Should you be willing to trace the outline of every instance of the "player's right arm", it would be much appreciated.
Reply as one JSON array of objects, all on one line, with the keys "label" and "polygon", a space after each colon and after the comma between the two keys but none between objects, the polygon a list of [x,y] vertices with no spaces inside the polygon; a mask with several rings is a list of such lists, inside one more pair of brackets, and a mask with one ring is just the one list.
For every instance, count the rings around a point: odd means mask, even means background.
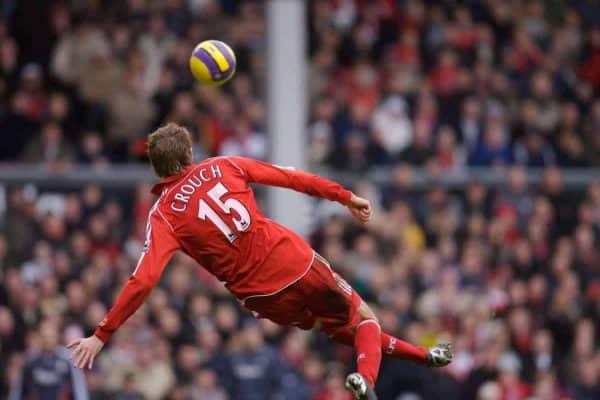
[{"label": "player's right arm", "polygon": [[372,211],[371,206],[369,201],[356,195],[338,183],[319,176],[289,167],[282,167],[262,161],[240,157],[228,157],[228,159],[244,176],[248,182],[252,182],[287,188],[340,203],[348,208],[355,218],[364,223],[370,219]]},{"label": "player's right arm", "polygon": [[94,358],[111,336],[142,304],[159,280],[165,267],[175,251],[180,248],[179,244],[168,222],[157,211],[150,214],[147,227],[146,238],[143,251],[136,268],[125,284],[117,298],[114,305],[97,327],[93,335],[88,338],[75,340],[68,347],[72,349],[73,358],[75,366],[82,368],[86,366],[91,368]]}]

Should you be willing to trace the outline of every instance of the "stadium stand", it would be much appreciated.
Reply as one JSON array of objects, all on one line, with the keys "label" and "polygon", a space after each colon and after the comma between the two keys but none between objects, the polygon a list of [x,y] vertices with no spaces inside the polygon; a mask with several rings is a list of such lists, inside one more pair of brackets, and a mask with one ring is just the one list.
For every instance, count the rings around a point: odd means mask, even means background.
[{"label": "stadium stand", "polygon": [[[381,399],[600,400],[600,176],[587,176],[579,185],[567,185],[567,168],[600,168],[600,6],[593,0],[502,1],[328,0],[308,2],[311,116],[306,133],[311,167],[364,176],[380,167],[388,170],[388,179],[351,181],[355,190],[376,204],[376,218],[365,228],[354,223],[338,209],[318,203],[311,242],[377,310],[384,329],[425,347],[447,338],[455,344],[455,362],[438,373],[401,361],[384,361],[377,389]],[[0,162],[26,163],[58,175],[85,165],[97,171],[145,161],[145,133],[168,120],[185,124],[195,136],[195,156],[232,154],[267,159],[268,142],[265,133],[265,19],[261,1],[209,0],[159,0],[95,1],[7,0],[0,7]],[[92,371],[84,371],[91,399],[296,400],[350,399],[343,388],[344,376],[354,361],[352,352],[315,333],[282,328],[264,320],[254,320],[220,285],[182,254],[177,255],[145,306],[116,334]],[[12,182],[6,185],[0,175],[0,397],[18,399],[24,372],[44,343],[43,330],[53,329],[65,342],[84,333],[90,334],[135,266],[143,241],[146,215],[154,200],[147,184],[112,187],[92,181],[78,188]],[[209,36],[229,42],[238,54],[238,74],[223,90],[194,86],[186,64],[192,45]],[[483,166],[501,175],[493,186],[484,179],[419,185],[417,176],[467,172]],[[531,168],[539,172],[535,185],[529,181]]]}]

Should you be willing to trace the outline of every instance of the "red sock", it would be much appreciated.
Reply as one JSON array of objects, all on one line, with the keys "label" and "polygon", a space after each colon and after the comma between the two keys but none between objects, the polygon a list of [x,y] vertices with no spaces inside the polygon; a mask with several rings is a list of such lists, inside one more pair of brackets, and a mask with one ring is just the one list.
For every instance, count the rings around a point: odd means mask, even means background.
[{"label": "red sock", "polygon": [[384,354],[392,357],[407,360],[421,364],[426,363],[427,353],[427,349],[423,348],[417,347],[407,342],[382,332],[381,335],[381,342],[382,350]]},{"label": "red sock", "polygon": [[365,320],[358,325],[354,338],[354,347],[357,354],[357,367],[358,371],[373,388],[376,382],[382,356],[381,351],[381,329],[378,323],[374,320]]},{"label": "red sock", "polygon": [[[427,349],[415,346],[407,342],[385,333],[381,332],[381,348],[384,355],[400,359],[408,360],[416,363],[423,364],[426,362],[427,354]],[[355,341],[355,334],[351,328],[344,328],[344,329],[335,333],[332,337],[337,342],[351,346]]]}]

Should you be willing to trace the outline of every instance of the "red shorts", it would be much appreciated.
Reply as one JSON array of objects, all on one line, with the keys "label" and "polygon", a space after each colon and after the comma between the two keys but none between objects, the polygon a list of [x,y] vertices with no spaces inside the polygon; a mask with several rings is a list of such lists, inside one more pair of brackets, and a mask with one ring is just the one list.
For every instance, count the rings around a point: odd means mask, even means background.
[{"label": "red shorts", "polygon": [[318,319],[321,324],[321,331],[333,337],[339,329],[356,326],[361,320],[359,310],[362,300],[349,284],[331,269],[327,261],[316,253],[311,267],[303,277],[292,285],[275,294],[267,296],[258,296],[247,298],[244,302],[244,306],[253,312],[257,318],[266,318],[280,325],[296,326],[302,329],[312,329]]}]

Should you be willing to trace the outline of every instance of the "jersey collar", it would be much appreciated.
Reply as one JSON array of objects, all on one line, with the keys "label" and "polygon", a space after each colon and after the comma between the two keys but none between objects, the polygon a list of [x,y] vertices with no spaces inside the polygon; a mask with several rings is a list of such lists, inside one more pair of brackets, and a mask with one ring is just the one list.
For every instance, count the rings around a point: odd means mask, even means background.
[{"label": "jersey collar", "polygon": [[156,195],[160,195],[164,188],[169,185],[180,180],[184,177],[195,167],[191,164],[178,174],[173,175],[163,179],[152,187],[151,192]]}]

